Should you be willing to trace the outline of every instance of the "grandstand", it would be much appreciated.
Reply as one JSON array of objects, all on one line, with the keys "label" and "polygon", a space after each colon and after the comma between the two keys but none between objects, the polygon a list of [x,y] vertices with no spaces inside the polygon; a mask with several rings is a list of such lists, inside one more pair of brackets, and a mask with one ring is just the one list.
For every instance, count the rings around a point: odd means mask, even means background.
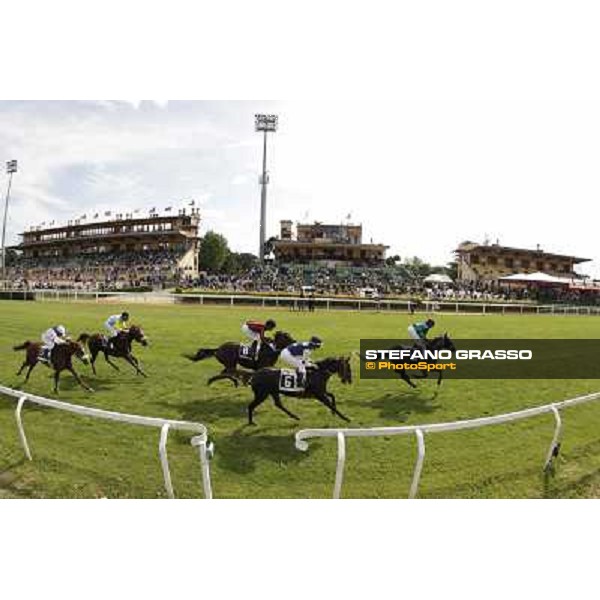
[{"label": "grandstand", "polygon": [[23,242],[12,248],[19,254],[7,273],[13,282],[21,282],[24,287],[71,287],[89,289],[115,289],[149,287],[162,287],[192,280],[198,276],[198,250],[199,244],[198,229],[200,217],[198,208],[188,213],[181,209],[176,217],[153,214],[147,217],[134,218],[132,214],[118,214],[111,220],[103,220],[82,223],[80,219],[63,226],[35,227],[20,234]]},{"label": "grandstand", "polygon": [[319,263],[330,267],[341,266],[378,266],[384,264],[386,251],[389,247],[383,244],[363,243],[362,238],[362,225],[340,224],[334,225],[317,222],[313,224],[296,224],[296,240],[293,236],[292,221],[285,220],[280,223],[280,238],[273,240],[273,250],[277,261],[283,263]]}]

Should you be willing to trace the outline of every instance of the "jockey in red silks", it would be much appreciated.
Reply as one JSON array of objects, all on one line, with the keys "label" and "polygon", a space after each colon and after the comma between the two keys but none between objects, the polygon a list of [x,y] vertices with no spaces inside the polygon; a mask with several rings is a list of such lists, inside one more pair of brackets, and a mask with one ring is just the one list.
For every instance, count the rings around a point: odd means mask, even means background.
[{"label": "jockey in red silks", "polygon": [[257,355],[260,349],[261,343],[265,341],[265,332],[274,329],[276,326],[276,322],[270,319],[263,323],[259,321],[249,320],[242,325],[242,331],[247,337],[253,341],[254,354]]}]

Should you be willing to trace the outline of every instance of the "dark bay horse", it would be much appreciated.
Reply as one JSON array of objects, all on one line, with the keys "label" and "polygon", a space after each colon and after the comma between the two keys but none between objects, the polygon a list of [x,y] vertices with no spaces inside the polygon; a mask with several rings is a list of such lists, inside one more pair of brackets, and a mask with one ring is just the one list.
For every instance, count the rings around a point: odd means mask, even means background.
[{"label": "dark bay horse", "polygon": [[141,327],[133,325],[126,330],[119,332],[110,345],[103,334],[97,333],[87,336],[88,340],[87,342],[89,351],[91,356],[91,364],[94,374],[96,374],[95,363],[99,353],[103,353],[106,362],[118,372],[119,368],[115,363],[110,360],[109,356],[125,359],[135,370],[137,374],[147,377],[146,373],[142,370],[137,359],[132,353],[132,342],[135,341],[144,346],[148,346],[148,341]]},{"label": "dark bay horse", "polygon": [[210,378],[207,383],[209,385],[215,381],[223,379],[230,379],[237,387],[241,378],[245,383],[250,375],[237,369],[238,365],[253,371],[271,366],[275,364],[282,350],[295,341],[288,333],[279,331],[275,333],[274,338],[266,343],[262,343],[257,358],[242,356],[242,349],[246,346],[238,342],[227,342],[216,348],[211,349],[205,348],[200,348],[194,356],[185,356],[195,362],[214,357],[225,367],[221,373]]},{"label": "dark bay horse", "polygon": [[327,391],[327,383],[332,375],[337,374],[343,384],[348,384],[352,383],[352,376],[350,362],[350,358],[341,357],[339,358],[326,358],[315,363],[316,368],[307,369],[305,390],[301,391],[289,391],[280,388],[280,383],[282,370],[269,368],[258,370],[251,378],[251,386],[254,393],[254,399],[248,407],[248,425],[254,425],[253,414],[255,409],[266,400],[269,395],[273,398],[275,406],[294,419],[299,420],[297,416],[282,405],[280,394],[301,398],[316,398],[335,414],[347,422],[351,421],[337,409],[335,395]]},{"label": "dark bay horse", "polygon": [[[75,356],[85,364],[88,364],[88,358],[84,348],[84,345],[87,340],[86,334],[82,334],[77,341],[68,340],[63,343],[55,345],[50,354],[50,362],[49,366],[54,369],[54,392],[58,394],[58,388],[60,373],[64,370],[68,370],[75,378],[78,383],[87,391],[92,392],[92,388],[86,385],[75,371],[72,364],[72,357]],[[25,359],[17,374],[20,375],[25,368],[29,367],[24,381],[27,382],[32,371],[39,361],[41,350],[43,343],[27,341],[22,344],[14,347],[13,350],[17,351],[22,350],[26,351]]]},{"label": "dark bay horse", "polygon": [[[442,350],[449,350],[453,353],[456,348],[446,332],[442,335],[430,340],[425,340],[426,349],[431,351]],[[395,370],[396,374],[409,385],[414,388],[418,387],[411,381],[411,378],[404,369]],[[391,360],[388,362],[397,363],[412,363],[425,362],[429,364],[434,364],[438,361],[434,359],[427,358],[420,360]],[[417,350],[417,348],[403,345],[399,345],[389,348],[393,350]],[[425,379],[428,375],[428,371],[417,371],[419,374],[418,379]],[[443,370],[437,370],[438,375],[437,386],[441,385]]]}]

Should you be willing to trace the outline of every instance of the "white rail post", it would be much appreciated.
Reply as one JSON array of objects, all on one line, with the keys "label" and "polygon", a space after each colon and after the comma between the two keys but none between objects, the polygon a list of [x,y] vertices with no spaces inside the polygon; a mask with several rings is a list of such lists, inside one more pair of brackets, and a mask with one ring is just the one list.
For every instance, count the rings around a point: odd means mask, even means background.
[{"label": "white rail post", "polygon": [[204,435],[192,437],[191,443],[193,446],[197,446],[201,465],[202,480],[205,499],[213,499],[210,475],[209,458],[209,454],[212,455],[214,451],[212,443],[207,449],[207,443]]},{"label": "white rail post", "polygon": [[166,447],[167,443],[170,426],[167,422],[161,428],[159,447],[159,451],[165,487],[168,497],[172,499],[175,498],[172,483]]},{"label": "white rail post", "polygon": [[341,495],[341,490],[343,482],[346,453],[345,444],[345,435],[341,432],[337,432],[337,441],[338,451],[336,471],[333,499],[339,499]]},{"label": "white rail post", "polygon": [[22,421],[21,414],[22,408],[26,400],[26,396],[20,396],[15,413],[16,420],[20,439],[23,449],[28,460],[32,461],[32,456],[29,448]]},{"label": "white rail post", "polygon": [[552,405],[551,408],[555,418],[555,430],[553,438],[550,446],[548,451],[546,461],[544,467],[544,471],[546,471],[551,467],[554,457],[558,456],[558,452],[560,447],[559,439],[562,432],[562,422],[561,417],[559,411],[555,405]]},{"label": "white rail post", "polygon": [[415,465],[412,482],[409,495],[409,499],[414,499],[417,495],[420,478],[422,470],[425,453],[425,445],[423,432],[419,429],[415,430],[417,442],[418,453]]}]

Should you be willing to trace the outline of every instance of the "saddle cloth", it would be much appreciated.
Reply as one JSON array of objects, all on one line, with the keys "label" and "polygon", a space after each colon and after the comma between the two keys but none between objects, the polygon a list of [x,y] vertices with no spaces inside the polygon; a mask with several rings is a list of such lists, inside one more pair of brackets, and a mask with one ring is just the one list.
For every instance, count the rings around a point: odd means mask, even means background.
[{"label": "saddle cloth", "polygon": [[250,359],[254,359],[255,358],[253,349],[252,345],[250,345],[240,344],[239,350],[239,354],[240,358]]},{"label": "saddle cloth", "polygon": [[304,387],[299,385],[298,380],[298,374],[295,370],[291,369],[281,369],[280,374],[279,387],[280,391],[303,391]]}]

